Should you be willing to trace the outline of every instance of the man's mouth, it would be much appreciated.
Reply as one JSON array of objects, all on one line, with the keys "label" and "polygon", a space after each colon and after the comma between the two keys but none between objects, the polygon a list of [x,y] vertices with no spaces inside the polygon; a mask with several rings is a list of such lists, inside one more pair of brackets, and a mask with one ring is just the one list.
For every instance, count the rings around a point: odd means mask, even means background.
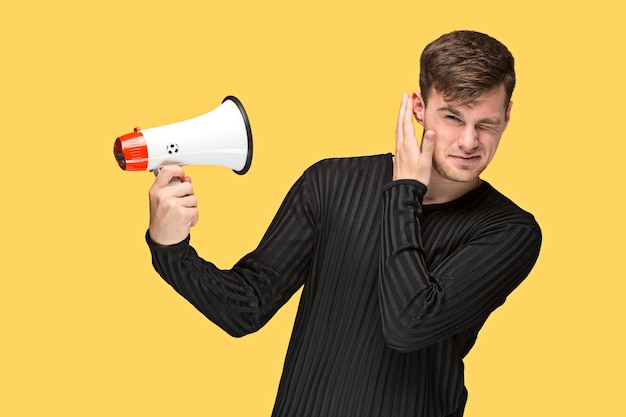
[{"label": "man's mouth", "polygon": [[450,157],[457,162],[462,164],[467,165],[475,163],[480,160],[480,155],[451,155]]}]

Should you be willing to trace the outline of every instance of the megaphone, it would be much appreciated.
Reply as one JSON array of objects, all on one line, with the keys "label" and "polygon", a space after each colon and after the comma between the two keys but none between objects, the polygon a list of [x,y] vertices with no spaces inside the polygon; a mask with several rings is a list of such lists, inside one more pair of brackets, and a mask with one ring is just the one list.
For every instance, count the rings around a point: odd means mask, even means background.
[{"label": "megaphone", "polygon": [[167,164],[190,165],[217,165],[231,168],[236,174],[244,175],[250,167],[252,159],[252,135],[248,116],[241,102],[235,96],[227,96],[219,107],[201,116],[163,126],[146,129],[136,129],[132,132],[116,138],[113,151],[116,160],[121,169],[132,171],[153,171],[157,174],[159,168]]}]

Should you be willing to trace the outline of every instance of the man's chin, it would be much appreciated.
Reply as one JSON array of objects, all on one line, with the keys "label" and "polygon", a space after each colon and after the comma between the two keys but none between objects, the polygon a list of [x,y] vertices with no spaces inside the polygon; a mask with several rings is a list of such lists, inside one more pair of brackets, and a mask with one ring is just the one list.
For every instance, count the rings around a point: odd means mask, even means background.
[{"label": "man's chin", "polygon": [[439,177],[446,180],[458,183],[473,183],[479,180],[479,175],[483,171],[475,168],[469,169],[447,169],[443,170],[435,168],[436,172],[437,172]]}]

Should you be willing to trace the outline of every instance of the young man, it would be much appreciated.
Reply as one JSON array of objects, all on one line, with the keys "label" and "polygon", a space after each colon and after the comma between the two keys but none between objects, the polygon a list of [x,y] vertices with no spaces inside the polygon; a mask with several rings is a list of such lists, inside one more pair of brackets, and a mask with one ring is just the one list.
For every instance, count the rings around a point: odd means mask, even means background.
[{"label": "young man", "polygon": [[[256,250],[243,257],[231,270],[220,270],[200,257],[190,245],[189,230],[197,222],[198,213],[191,183],[180,166],[163,166],[150,192],[150,227],[146,237],[157,272],[207,317],[234,337],[260,329],[299,288],[304,286],[273,413],[274,417],[337,416],[427,417],[462,416],[467,396],[463,376],[463,357],[468,353],[486,319],[527,276],[539,255],[542,232],[533,218],[479,177],[491,160],[510,118],[511,97],[515,83],[513,58],[505,46],[491,37],[476,32],[460,31],[445,35],[428,45],[421,57],[420,92],[403,95],[396,132],[396,154],[324,160],[309,168],[293,186]],[[425,128],[420,146],[415,136],[413,117]],[[184,181],[176,186],[167,185],[174,176]]]}]

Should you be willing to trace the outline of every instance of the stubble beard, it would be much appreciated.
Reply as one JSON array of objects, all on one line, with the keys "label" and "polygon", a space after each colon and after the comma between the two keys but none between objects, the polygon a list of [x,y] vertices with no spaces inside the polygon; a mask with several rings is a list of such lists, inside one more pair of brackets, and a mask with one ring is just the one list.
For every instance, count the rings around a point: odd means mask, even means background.
[{"label": "stubble beard", "polygon": [[452,167],[433,158],[433,169],[438,177],[449,181],[461,183],[471,183],[477,181],[484,168],[483,166],[475,167]]}]

